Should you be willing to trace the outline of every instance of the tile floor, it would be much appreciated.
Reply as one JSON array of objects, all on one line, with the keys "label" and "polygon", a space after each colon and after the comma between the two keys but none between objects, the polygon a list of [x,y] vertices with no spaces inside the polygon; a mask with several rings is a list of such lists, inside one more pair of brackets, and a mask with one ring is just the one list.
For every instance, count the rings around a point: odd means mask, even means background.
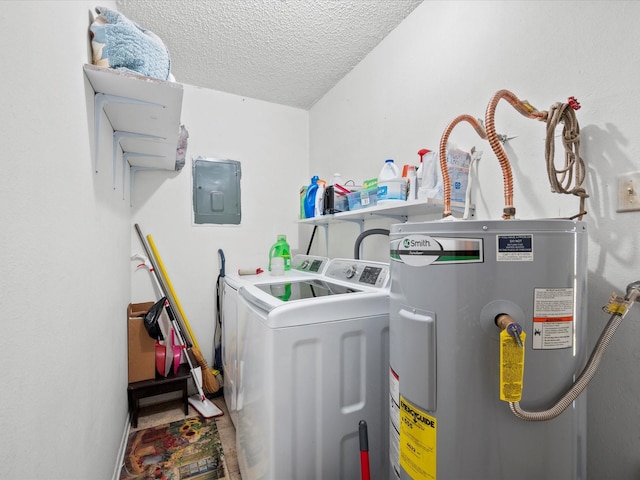
[{"label": "tile floor", "polygon": [[[241,480],[241,477],[237,460],[235,440],[236,435],[235,428],[228,413],[223,395],[212,399],[212,402],[221,409],[224,413],[223,415],[215,418],[223,449],[227,471],[227,480]],[[141,408],[138,420],[138,425],[136,429],[131,428],[131,431],[147,428],[186,418],[184,413],[182,399],[178,399],[154,405],[149,405]],[[189,406],[189,417],[197,415],[197,411],[191,406]]]}]

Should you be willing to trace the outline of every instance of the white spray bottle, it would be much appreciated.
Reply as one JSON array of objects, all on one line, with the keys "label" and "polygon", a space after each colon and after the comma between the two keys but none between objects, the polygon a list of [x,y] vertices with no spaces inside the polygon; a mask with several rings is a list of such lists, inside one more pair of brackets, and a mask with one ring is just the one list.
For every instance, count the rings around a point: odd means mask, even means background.
[{"label": "white spray bottle", "polygon": [[415,189],[416,193],[416,198],[417,196],[417,192],[422,185],[423,167],[423,156],[431,151],[428,149],[422,149],[417,152],[420,157],[420,162],[418,167],[416,171],[416,178],[417,188]]}]

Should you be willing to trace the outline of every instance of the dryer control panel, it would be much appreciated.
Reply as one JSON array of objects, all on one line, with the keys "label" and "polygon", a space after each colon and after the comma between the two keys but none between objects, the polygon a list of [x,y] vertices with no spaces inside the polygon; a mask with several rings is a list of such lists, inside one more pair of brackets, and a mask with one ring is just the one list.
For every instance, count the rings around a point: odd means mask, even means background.
[{"label": "dryer control panel", "polygon": [[389,266],[387,263],[349,259],[332,259],[326,269],[325,276],[328,278],[334,279],[356,285],[367,286],[377,288],[386,288],[389,281]]}]

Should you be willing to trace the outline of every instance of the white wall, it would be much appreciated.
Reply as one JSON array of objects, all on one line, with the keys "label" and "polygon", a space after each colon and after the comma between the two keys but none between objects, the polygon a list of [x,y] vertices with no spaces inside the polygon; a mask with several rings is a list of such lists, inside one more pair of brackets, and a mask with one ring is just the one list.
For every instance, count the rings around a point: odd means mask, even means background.
[{"label": "white wall", "polygon": [[[227,272],[235,272],[240,268],[267,268],[269,250],[279,234],[285,234],[292,249],[298,249],[298,187],[308,181],[308,115],[306,111],[201,88],[185,85],[182,120],[189,132],[189,140],[186,165],[179,174],[164,172],[141,172],[136,175],[133,199],[133,223],[138,223],[144,234],[152,236],[177,296],[202,352],[212,367],[213,363],[213,338],[215,321],[216,283],[220,268],[218,248],[224,252]],[[240,225],[194,225],[192,209],[192,160],[200,156],[233,159],[241,162],[242,221]],[[133,273],[133,301],[147,301],[155,299],[148,273],[142,269]],[[144,252],[136,235],[132,232],[132,252]]]},{"label": "white wall", "polygon": [[89,62],[88,25],[93,2],[79,1],[45,2],[4,1],[0,9],[0,42],[3,46],[3,65],[0,128],[3,137],[2,170],[0,177],[0,294],[2,387],[0,397],[0,477],[8,479],[106,479],[112,476],[126,418],[127,355],[126,348],[126,308],[130,295],[129,263],[130,230],[129,204],[112,190],[109,173],[94,174],[92,166],[90,136],[93,94],[83,73],[82,65]]},{"label": "white wall", "polygon": [[[429,1],[420,6],[341,82],[310,110],[311,171],[325,177],[339,170],[345,178],[375,178],[385,158],[394,158],[398,164],[417,163],[419,148],[437,149],[443,130],[459,113],[483,118],[491,96],[500,89],[508,89],[540,110],[548,110],[553,103],[575,96],[583,106],[577,113],[581,128],[581,153],[589,168],[585,186],[591,197],[587,201],[589,238],[589,326],[592,345],[609,318],[601,310],[612,291],[623,292],[627,284],[640,278],[637,250],[640,213],[616,213],[616,175],[640,169],[638,131],[638,75],[640,71],[636,46],[640,43],[636,20],[640,14],[640,2],[451,2]],[[640,385],[637,366],[640,307],[635,306],[618,332],[589,391],[588,478],[637,478],[640,473]],[[550,193],[544,163],[545,124],[524,118],[503,100],[496,111],[497,132],[517,137],[507,144],[515,181],[515,204],[518,218],[569,216],[578,212],[578,200]],[[449,140],[467,149],[474,145],[485,153],[478,166],[480,184],[474,195],[479,219],[500,219],[503,204],[501,171],[488,143],[478,138],[465,122],[456,128]],[[348,225],[332,235],[330,249],[350,256],[357,229]],[[388,256],[388,245],[382,242],[376,251],[369,250],[368,258]],[[561,163],[563,150],[557,137],[557,160]]]},{"label": "white wall", "polygon": [[[298,249],[297,202],[299,186],[308,181],[308,112],[185,85],[182,119],[190,133],[187,164],[181,172],[138,172],[133,198],[112,189],[110,168],[111,150],[109,122],[103,122],[99,174],[92,169],[93,92],[81,69],[90,60],[88,28],[95,3],[78,1],[48,2],[12,2],[2,3],[0,23],[6,70],[0,82],[4,92],[0,120],[4,141],[3,173],[0,177],[1,228],[0,233],[0,307],[3,329],[0,346],[4,369],[0,416],[0,478],[103,479],[112,477],[126,422],[127,351],[126,304],[153,299],[150,278],[129,259],[132,252],[143,252],[132,225],[138,223],[145,234],[152,234],[177,294],[206,358],[211,362],[215,311],[215,281],[219,272],[218,249],[224,250],[230,272],[241,267],[266,267],[267,253],[277,234],[286,234],[293,249]],[[228,157],[242,162],[242,224],[238,226],[193,226],[191,218],[191,158],[199,155]],[[113,1],[100,4],[115,9]]]}]

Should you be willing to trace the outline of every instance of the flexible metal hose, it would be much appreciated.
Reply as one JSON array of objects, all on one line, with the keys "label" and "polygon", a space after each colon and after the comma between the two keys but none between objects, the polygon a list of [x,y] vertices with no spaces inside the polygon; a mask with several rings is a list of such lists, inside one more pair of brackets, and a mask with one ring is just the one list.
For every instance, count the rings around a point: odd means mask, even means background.
[{"label": "flexible metal hose", "polygon": [[[519,402],[509,402],[511,412],[517,417],[523,420],[530,421],[545,421],[553,419],[557,417],[568,408],[579,395],[583,392],[594,376],[600,364],[601,360],[609,345],[618,327],[623,320],[624,314],[614,313],[610,318],[605,328],[601,334],[595,347],[587,363],[578,378],[569,390],[549,409],[542,411],[533,412],[527,411],[521,408]],[[628,285],[625,300],[629,302],[629,308],[640,295],[640,281],[636,281]]]},{"label": "flexible metal hose", "polygon": [[470,123],[481,138],[486,139],[487,135],[484,128],[478,120],[470,115],[466,114],[461,114],[449,123],[442,135],[439,147],[439,160],[443,181],[443,198],[444,208],[443,217],[451,216],[451,188],[449,172],[446,160],[448,139],[451,133],[457,124],[463,121]]},{"label": "flexible metal hose", "polygon": [[543,121],[546,119],[546,112],[540,112],[537,110],[526,101],[519,100],[516,95],[507,90],[500,90],[494,94],[487,107],[485,115],[485,125],[487,137],[492,149],[499,160],[503,175],[504,185],[504,197],[505,205],[503,211],[503,219],[509,219],[514,216],[516,211],[513,205],[513,182],[512,173],[509,160],[502,146],[495,128],[495,112],[498,102],[503,98],[509,102],[517,111],[526,117]]}]

